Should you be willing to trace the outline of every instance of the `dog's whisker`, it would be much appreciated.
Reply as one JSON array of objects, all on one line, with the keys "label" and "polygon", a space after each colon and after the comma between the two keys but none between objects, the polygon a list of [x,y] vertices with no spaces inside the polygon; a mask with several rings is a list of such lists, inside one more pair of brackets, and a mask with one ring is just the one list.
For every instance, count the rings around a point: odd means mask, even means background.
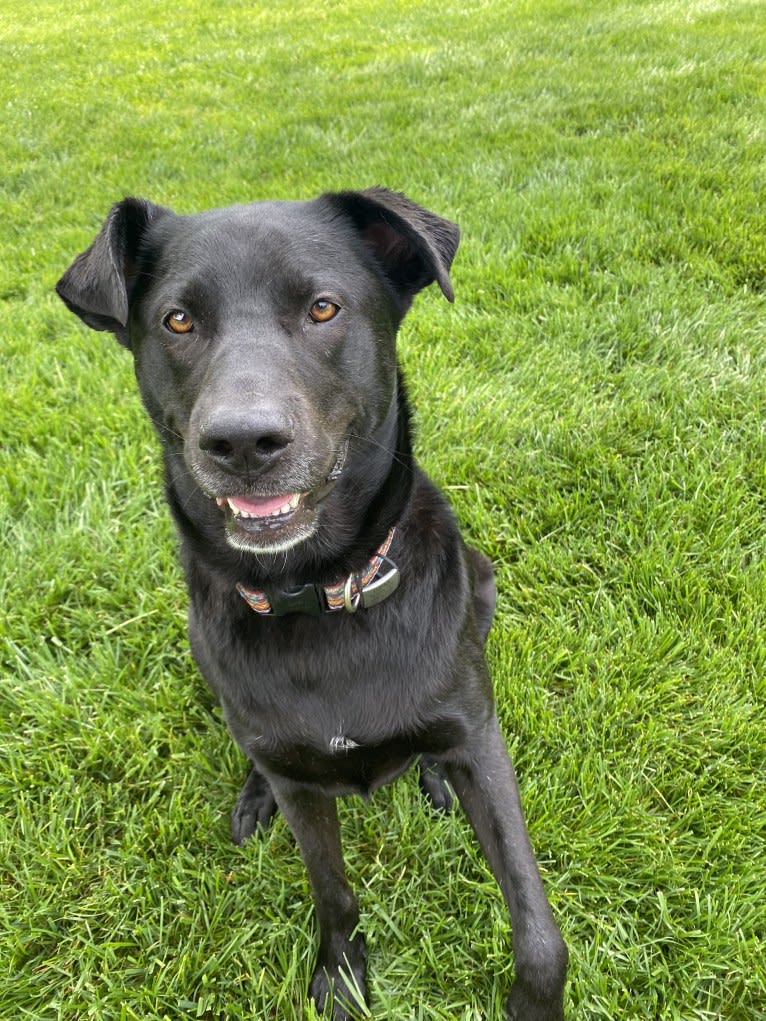
[{"label": "dog's whisker", "polygon": [[371,437],[364,437],[350,431],[348,434],[350,440],[358,441],[362,445],[371,445],[392,455],[392,460],[407,470],[411,472],[411,464],[407,461],[401,458],[396,452],[392,452],[389,447]]}]

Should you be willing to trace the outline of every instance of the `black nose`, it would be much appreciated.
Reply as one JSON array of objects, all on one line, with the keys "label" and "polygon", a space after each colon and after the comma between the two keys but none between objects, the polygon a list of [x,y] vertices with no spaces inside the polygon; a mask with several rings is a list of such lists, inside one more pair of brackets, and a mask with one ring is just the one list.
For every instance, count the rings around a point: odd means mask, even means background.
[{"label": "black nose", "polygon": [[264,407],[253,411],[237,409],[217,409],[209,418],[200,431],[198,442],[200,449],[221,468],[230,473],[245,475],[259,473],[275,463],[283,455],[294,439],[294,425],[288,413],[279,407]]}]

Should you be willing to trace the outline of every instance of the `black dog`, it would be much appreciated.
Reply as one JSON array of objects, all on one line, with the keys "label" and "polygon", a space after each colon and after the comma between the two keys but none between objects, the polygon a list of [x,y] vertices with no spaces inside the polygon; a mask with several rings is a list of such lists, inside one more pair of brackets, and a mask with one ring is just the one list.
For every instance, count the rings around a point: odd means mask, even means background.
[{"label": "black dog", "polygon": [[490,561],[465,545],[446,501],[412,459],[408,404],[394,349],[397,329],[416,292],[435,280],[452,301],[449,269],[460,239],[457,226],[384,189],[326,194],[313,202],[264,202],[184,216],[132,197],[114,206],[92,245],[75,259],[56,287],[64,302],[92,328],[111,331],[132,351],[141,394],[163,445],[168,500],[177,525],[190,597],[189,626],[193,655],[224,709],[231,732],[253,765],[232,815],[232,838],[241,844],[280,807],[297,840],[312,884],[321,942],[310,992],[320,1006],[333,994],[334,1019],[346,1019],[352,986],[365,993],[365,941],[358,929],[358,906],[344,873],[335,798],[350,792],[368,793],[402,773],[419,755],[422,787],[438,807],[449,806],[445,774],[474,827],[511,912],[516,975],[508,1000],[509,1016],[524,1021],[561,1020],[567,952],[545,897],[523,819],[514,772],[497,723],[483,645],[494,611],[495,589]]}]

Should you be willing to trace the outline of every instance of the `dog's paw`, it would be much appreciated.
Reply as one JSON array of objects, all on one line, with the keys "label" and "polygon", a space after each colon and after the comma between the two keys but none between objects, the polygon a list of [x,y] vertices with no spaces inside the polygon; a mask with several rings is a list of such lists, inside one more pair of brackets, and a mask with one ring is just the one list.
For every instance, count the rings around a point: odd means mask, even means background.
[{"label": "dog's paw", "polygon": [[241,846],[247,839],[254,835],[258,828],[266,829],[277,810],[277,804],[268,781],[253,767],[238,797],[231,814],[231,834],[233,842]]},{"label": "dog's paw", "polygon": [[321,1013],[328,1002],[331,1004],[333,1021],[353,1021],[357,1018],[367,1015],[365,1008],[368,1002],[366,979],[366,944],[362,934],[358,934],[352,939],[347,941],[339,963],[319,963],[314,973],[310,988],[310,995]]},{"label": "dog's paw", "polygon": [[441,765],[427,756],[422,756],[419,763],[419,782],[422,791],[433,808],[446,813],[451,811],[453,807],[453,796],[448,784]]}]

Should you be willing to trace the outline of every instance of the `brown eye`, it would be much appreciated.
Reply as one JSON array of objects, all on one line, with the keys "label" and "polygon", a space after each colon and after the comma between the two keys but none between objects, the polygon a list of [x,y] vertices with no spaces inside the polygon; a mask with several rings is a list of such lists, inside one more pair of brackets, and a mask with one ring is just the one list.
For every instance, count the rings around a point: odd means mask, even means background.
[{"label": "brown eye", "polygon": [[195,326],[192,319],[186,312],[179,310],[173,310],[164,318],[163,323],[167,329],[176,334],[185,334],[191,332]]},{"label": "brown eye", "polygon": [[315,322],[322,323],[332,320],[340,311],[340,307],[334,303],[326,299],[318,299],[311,307],[309,311],[310,318]]}]

